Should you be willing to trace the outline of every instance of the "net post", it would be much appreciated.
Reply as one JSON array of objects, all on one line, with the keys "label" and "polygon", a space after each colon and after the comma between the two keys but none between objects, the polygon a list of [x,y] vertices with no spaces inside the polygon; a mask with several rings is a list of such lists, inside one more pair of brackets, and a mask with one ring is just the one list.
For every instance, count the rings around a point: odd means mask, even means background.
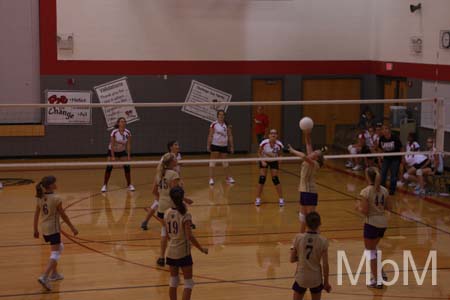
[{"label": "net post", "polygon": [[436,148],[439,152],[443,152],[444,150],[445,127],[445,100],[442,98],[437,98],[435,99],[436,109],[436,118],[437,116],[436,125],[436,136],[435,138]]}]

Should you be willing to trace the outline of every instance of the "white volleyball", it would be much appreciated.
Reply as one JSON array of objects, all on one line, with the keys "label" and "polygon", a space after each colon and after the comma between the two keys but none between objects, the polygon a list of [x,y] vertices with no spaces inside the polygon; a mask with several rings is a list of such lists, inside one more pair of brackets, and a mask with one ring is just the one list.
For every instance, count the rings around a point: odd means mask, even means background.
[{"label": "white volleyball", "polygon": [[304,117],[300,120],[299,124],[299,128],[300,126],[301,130],[310,130],[312,129],[314,125],[313,120],[309,117]]}]

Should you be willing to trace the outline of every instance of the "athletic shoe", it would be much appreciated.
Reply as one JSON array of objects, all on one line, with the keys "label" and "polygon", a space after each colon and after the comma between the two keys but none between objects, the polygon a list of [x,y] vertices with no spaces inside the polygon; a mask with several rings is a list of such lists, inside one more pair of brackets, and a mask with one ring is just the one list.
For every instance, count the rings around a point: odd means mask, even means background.
[{"label": "athletic shoe", "polygon": [[128,186],[128,190],[131,191],[135,191],[135,187],[131,184]]},{"label": "athletic shoe", "polygon": [[230,184],[234,184],[235,182],[235,181],[232,177],[228,177],[226,180],[226,182]]},{"label": "athletic shoe", "polygon": [[285,203],[284,204],[284,199],[279,199],[279,206],[282,207],[283,207]]},{"label": "athletic shoe", "polygon": [[164,267],[165,265],[165,259],[163,257],[159,257],[161,258],[158,258],[157,263],[158,266]]},{"label": "athletic shoe", "polygon": [[102,193],[107,192],[107,186],[105,185],[103,185],[101,189],[101,191]]},{"label": "athletic shoe", "polygon": [[420,195],[418,196],[425,195],[425,193],[426,193],[424,189],[418,188],[420,189],[416,189],[414,192],[415,195]]},{"label": "athletic shoe", "polygon": [[396,185],[397,187],[401,187],[405,184],[403,182],[399,180],[400,181],[397,181]]},{"label": "athletic shoe", "polygon": [[3,187],[3,185],[0,181],[0,189],[4,188]]},{"label": "athletic shoe", "polygon": [[256,198],[255,203],[255,204],[258,208],[261,204],[261,199],[260,198]]},{"label": "athletic shoe", "polygon": [[416,187],[416,183],[412,182],[407,185],[412,188],[415,187]]},{"label": "athletic shoe", "polygon": [[49,281],[56,281],[63,280],[64,278],[64,276],[63,275],[58,273],[56,273],[52,274],[49,278]]},{"label": "athletic shoe", "polygon": [[142,230],[147,231],[148,229],[148,222],[144,221],[140,224],[142,225],[140,226]]},{"label": "athletic shoe", "polygon": [[368,285],[367,286],[367,287],[377,289],[383,289],[383,285],[382,283],[380,284],[375,283],[377,282],[372,282]]},{"label": "athletic shoe", "polygon": [[353,167],[352,170],[355,171],[360,171],[364,168],[360,165],[357,165]]},{"label": "athletic shoe", "polygon": [[51,286],[49,282],[49,279],[44,277],[45,276],[41,276],[38,278],[38,282],[42,285],[42,287],[48,291],[51,291]]},{"label": "athletic shoe", "polygon": [[352,168],[353,167],[353,163],[351,161],[347,161],[345,165],[346,168]]},{"label": "athletic shoe", "polygon": [[213,178],[210,178],[209,181],[209,185],[214,185],[215,183]]}]

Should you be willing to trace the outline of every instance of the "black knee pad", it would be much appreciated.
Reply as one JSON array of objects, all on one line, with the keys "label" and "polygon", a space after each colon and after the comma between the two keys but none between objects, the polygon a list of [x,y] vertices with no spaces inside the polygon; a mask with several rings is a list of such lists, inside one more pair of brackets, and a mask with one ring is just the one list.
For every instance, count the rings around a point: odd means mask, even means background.
[{"label": "black knee pad", "polygon": [[126,173],[130,173],[131,169],[130,165],[124,165],[123,168],[125,172]]},{"label": "black knee pad", "polygon": [[108,165],[106,168],[106,172],[107,172],[111,173],[113,169],[113,166],[112,165]]},{"label": "black knee pad", "polygon": [[266,180],[266,176],[262,176],[262,174],[259,178],[259,184],[265,184]]},{"label": "black knee pad", "polygon": [[278,176],[273,176],[272,179],[272,181],[275,186],[280,184],[280,180],[279,180]]}]

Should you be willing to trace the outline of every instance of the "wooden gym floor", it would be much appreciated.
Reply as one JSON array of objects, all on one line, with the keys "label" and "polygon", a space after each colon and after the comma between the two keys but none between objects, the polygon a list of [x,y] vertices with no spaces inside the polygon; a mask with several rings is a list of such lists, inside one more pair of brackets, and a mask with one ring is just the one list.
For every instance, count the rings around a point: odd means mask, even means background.
[{"label": "wooden gym floor", "polygon": [[[81,234],[76,237],[71,236],[67,226],[63,225],[65,249],[60,262],[60,271],[66,276],[63,281],[53,284],[54,290],[50,293],[44,293],[36,280],[48,261],[49,246],[33,238],[34,184],[9,186],[0,191],[0,299],[168,299],[168,269],[155,267],[159,249],[159,226],[154,220],[150,222],[150,231],[143,231],[138,227],[145,214],[144,210],[153,200],[150,191],[150,184],[154,175],[154,168],[133,168],[132,172],[136,193],[126,192],[122,169],[114,169],[108,193],[102,195],[99,191],[102,183],[103,169],[66,170],[1,171],[1,178],[22,178],[36,180],[50,173],[58,177],[58,193],[63,199],[63,205]],[[197,227],[195,234],[201,243],[209,247],[210,253],[206,256],[193,249],[195,283],[192,299],[291,299],[295,264],[288,263],[290,242],[298,230],[297,208],[299,164],[283,164],[280,177],[287,203],[283,210],[278,207],[277,198],[269,177],[267,181],[262,205],[258,210],[253,204],[258,174],[256,164],[232,166],[232,171],[237,183],[231,186],[224,183],[223,176],[219,176],[213,189],[208,186],[207,168],[203,166],[184,167],[182,171],[187,193],[195,202],[190,209]],[[318,173],[319,209],[323,219],[322,234],[330,240],[330,278],[333,289],[331,294],[323,294],[323,299],[450,299],[450,199],[421,198],[399,191],[394,198],[395,208],[389,215],[389,228],[381,245],[384,259],[394,259],[403,270],[403,250],[411,250],[418,268],[422,270],[429,250],[437,250],[437,286],[431,286],[431,271],[428,272],[423,287],[415,283],[413,272],[409,272],[410,286],[403,286],[400,279],[396,285],[379,290],[369,290],[362,277],[356,286],[351,286],[346,276],[342,286],[337,285],[337,250],[345,250],[354,272],[363,252],[362,219],[354,210],[355,198],[365,183],[361,178],[362,173],[346,173],[342,167],[330,163]],[[388,276],[393,277],[392,267],[387,266]]]}]

